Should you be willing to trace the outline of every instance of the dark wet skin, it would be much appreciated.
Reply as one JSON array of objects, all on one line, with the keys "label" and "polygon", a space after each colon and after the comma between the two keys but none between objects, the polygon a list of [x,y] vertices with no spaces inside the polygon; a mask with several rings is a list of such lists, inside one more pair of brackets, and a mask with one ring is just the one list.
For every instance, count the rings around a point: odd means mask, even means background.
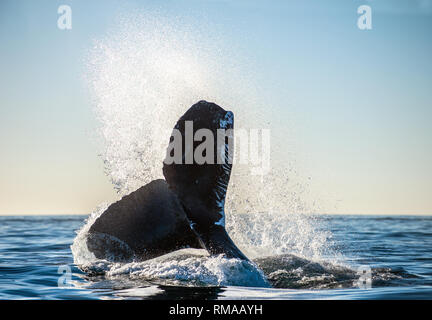
[{"label": "dark wet skin", "polygon": [[[126,243],[138,259],[146,260],[172,251],[184,248],[202,248],[199,240],[191,229],[188,219],[177,197],[169,188],[165,180],[160,179],[153,181],[109,206],[107,210],[94,222],[90,229],[90,233],[100,233],[112,236]],[[105,259],[105,248],[100,248],[97,242],[97,238],[89,237],[87,243],[90,250],[99,258]],[[120,255],[125,256],[125,252]]]},{"label": "dark wet skin", "polygon": [[[96,235],[109,235],[126,243],[133,252],[133,259],[145,260],[184,248],[205,248],[212,254],[224,254],[230,258],[248,259],[237,247],[226,232],[223,221],[224,213],[224,203],[232,166],[228,163],[229,151],[233,146],[233,142],[226,138],[225,144],[218,146],[215,141],[214,159],[213,163],[197,164],[194,158],[191,164],[164,164],[163,171],[166,180],[155,180],[144,186],[113,204],[99,217],[91,227],[87,241],[89,249],[99,258],[106,258],[105,244],[94,240]],[[212,131],[216,140],[217,135],[216,129],[233,129],[233,114],[212,103],[201,101],[194,105],[180,118],[175,126],[182,134],[182,151],[183,160],[187,157],[187,152],[193,152],[200,142],[195,142],[192,150],[185,150],[185,121],[193,121],[193,133],[200,129],[205,128]],[[225,163],[219,164],[216,157],[222,154],[225,158]],[[226,149],[221,154],[220,148]],[[126,258],[130,257],[125,253]]]}]

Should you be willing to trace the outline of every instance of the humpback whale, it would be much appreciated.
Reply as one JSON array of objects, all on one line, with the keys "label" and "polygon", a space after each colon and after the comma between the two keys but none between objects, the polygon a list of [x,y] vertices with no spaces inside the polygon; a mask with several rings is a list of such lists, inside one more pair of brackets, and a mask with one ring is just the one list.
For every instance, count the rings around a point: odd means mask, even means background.
[{"label": "humpback whale", "polygon": [[[154,180],[109,206],[95,221],[90,228],[87,237],[87,247],[98,258],[114,260],[127,260],[131,259],[146,260],[184,248],[204,248],[211,254],[223,254],[230,258],[249,260],[236,246],[225,230],[225,200],[232,167],[233,138],[234,114],[230,111],[226,111],[218,105],[202,100],[190,107],[176,123],[169,141],[166,157],[163,164],[163,174],[165,179]],[[198,150],[207,161],[195,157]],[[178,161],[170,161],[176,151],[181,153],[174,158]],[[202,143],[207,143],[208,148],[202,148]]]}]

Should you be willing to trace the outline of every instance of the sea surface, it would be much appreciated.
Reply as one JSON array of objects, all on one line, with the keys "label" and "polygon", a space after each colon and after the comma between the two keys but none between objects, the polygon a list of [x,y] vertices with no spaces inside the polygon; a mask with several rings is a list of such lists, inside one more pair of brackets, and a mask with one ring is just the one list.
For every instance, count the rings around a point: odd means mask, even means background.
[{"label": "sea surface", "polygon": [[[306,236],[299,237],[293,242],[288,238],[277,239],[293,246],[284,246],[284,251],[255,254],[252,264],[221,256],[209,257],[204,250],[186,249],[145,262],[114,263],[107,261],[86,261],[77,248],[82,245],[77,236],[89,222],[86,216],[0,216],[0,299],[432,299],[432,216],[373,216],[329,215],[306,218],[314,221],[315,229],[304,230],[293,228],[289,232],[312,233],[311,237],[324,231],[327,236],[325,248],[308,248],[317,244]],[[242,230],[232,230],[234,240],[246,252],[245,247],[254,234],[240,242],[238,233]],[[283,231],[279,222],[274,223],[272,237]],[[259,241],[253,244],[255,249],[264,244],[261,233]],[[248,223],[243,223],[243,232],[247,229]],[[246,215],[242,220],[249,221]]]}]

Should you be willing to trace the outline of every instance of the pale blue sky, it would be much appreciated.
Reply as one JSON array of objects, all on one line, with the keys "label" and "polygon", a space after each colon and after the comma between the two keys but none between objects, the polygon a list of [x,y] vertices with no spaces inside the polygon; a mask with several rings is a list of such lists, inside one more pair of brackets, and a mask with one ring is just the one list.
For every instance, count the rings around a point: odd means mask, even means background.
[{"label": "pale blue sky", "polygon": [[[302,164],[312,179],[311,188],[318,193],[324,189],[341,204],[328,213],[409,214],[428,214],[432,213],[432,62],[432,2],[408,0],[268,1],[64,1],[1,0],[0,5],[0,151],[0,214],[89,213],[98,203],[115,199],[115,194],[103,171],[103,167],[91,138],[95,122],[90,100],[82,78],[85,66],[83,60],[94,39],[102,38],[110,28],[115,28],[116,17],[121,13],[157,10],[168,17],[180,17],[192,25],[211,23],[228,43],[233,43],[255,68],[262,93],[269,101],[287,102],[271,105],[275,127],[284,125],[284,119],[295,118],[296,139]],[[73,11],[73,30],[63,32],[57,28],[57,7],[62,4],[69,4]],[[362,31],[357,28],[357,7],[363,4],[371,5],[373,15],[373,30]]]}]

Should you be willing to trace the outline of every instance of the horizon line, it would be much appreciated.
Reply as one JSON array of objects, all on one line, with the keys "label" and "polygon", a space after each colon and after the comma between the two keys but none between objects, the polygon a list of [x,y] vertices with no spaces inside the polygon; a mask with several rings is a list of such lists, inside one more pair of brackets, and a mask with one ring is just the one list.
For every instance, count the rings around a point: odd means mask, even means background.
[{"label": "horizon line", "polygon": [[[392,213],[314,213],[299,213],[297,214],[312,215],[318,215],[339,216],[337,215],[344,216],[432,216],[432,213]],[[47,213],[35,213],[21,214],[23,213],[15,214],[6,213],[8,214],[0,213],[0,217],[18,217],[23,216],[21,217],[36,216],[88,216],[92,214],[92,212],[88,213],[57,213],[53,214]],[[239,214],[249,214],[247,213],[236,213]],[[297,213],[292,213],[295,214]]]}]

